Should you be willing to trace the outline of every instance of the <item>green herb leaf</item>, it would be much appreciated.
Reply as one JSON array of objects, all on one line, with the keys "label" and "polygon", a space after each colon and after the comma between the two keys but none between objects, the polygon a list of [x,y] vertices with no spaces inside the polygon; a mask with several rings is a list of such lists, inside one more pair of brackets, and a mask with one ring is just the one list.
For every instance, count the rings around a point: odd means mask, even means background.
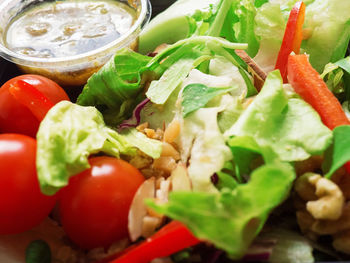
[{"label": "green herb leaf", "polygon": [[51,250],[49,246],[45,241],[41,240],[35,240],[30,243],[26,249],[26,255],[25,257],[26,263],[51,263]]},{"label": "green herb leaf", "polygon": [[212,99],[217,96],[227,92],[233,89],[232,87],[218,88],[212,88],[202,84],[188,84],[183,90],[182,97],[183,115],[184,117],[188,116],[188,114],[198,109],[203,107]]},{"label": "green herb leaf", "polygon": [[231,190],[225,188],[222,192],[215,194],[200,192],[175,192],[171,193],[167,204],[163,205],[157,205],[152,201],[148,201],[148,205],[159,213],[163,213],[172,218],[180,221],[186,224],[193,233],[200,239],[212,242],[215,246],[224,250],[234,259],[238,259],[242,257],[252,241],[257,235],[266,221],[270,212],[283,201],[289,194],[295,175],[291,165],[279,163],[266,165],[259,168],[254,171],[251,176],[251,180],[246,184],[242,184]]},{"label": "green herb leaf", "polygon": [[333,144],[331,149],[326,152],[324,168],[328,173],[324,176],[330,179],[334,172],[342,166],[348,161],[350,160],[350,126],[337,126],[333,131]]}]

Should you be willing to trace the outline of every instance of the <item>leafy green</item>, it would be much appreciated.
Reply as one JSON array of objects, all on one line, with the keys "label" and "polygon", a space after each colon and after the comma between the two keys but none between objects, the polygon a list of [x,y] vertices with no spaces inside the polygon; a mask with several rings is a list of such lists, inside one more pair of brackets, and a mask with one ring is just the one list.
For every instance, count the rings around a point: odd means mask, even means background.
[{"label": "leafy green", "polygon": [[[304,27],[309,33],[306,38],[302,43],[302,52],[310,54],[310,61],[313,66],[318,72],[322,72],[326,64],[330,62],[334,62],[344,57],[350,38],[350,13],[346,11],[350,8],[350,2],[346,0],[335,1],[331,0],[310,0],[305,2],[306,6],[306,11]],[[260,39],[260,48],[257,56],[255,60],[259,65],[269,71],[273,69],[282,41],[290,10],[295,3],[295,0],[280,0],[276,1],[270,1],[262,5],[258,8],[255,20],[256,22],[256,34]]]},{"label": "leafy green", "polygon": [[330,62],[334,62],[344,57],[350,38],[350,13],[346,10],[350,10],[350,2],[346,0],[335,1],[331,0],[316,0],[306,7],[306,12],[305,27],[311,29],[312,33],[311,37],[303,42],[302,47],[310,56],[310,62],[319,72],[323,71],[325,65]]},{"label": "leafy green", "polygon": [[168,47],[151,60],[147,65],[148,70],[157,72],[158,74],[162,75],[160,79],[152,82],[146,94],[146,95],[153,103],[160,104],[164,104],[173,92],[188,75],[190,71],[205,61],[212,59],[214,55],[224,56],[227,59],[233,64],[237,64],[237,63],[230,53],[225,50],[226,49],[246,48],[247,44],[232,43],[224,39],[212,37],[205,37],[201,36],[179,41]]},{"label": "leafy green", "polygon": [[218,127],[217,120],[217,116],[221,106],[214,106],[212,107],[201,108],[191,114],[186,118],[183,121],[179,138],[178,138],[183,157],[187,157],[189,162],[188,171],[189,177],[191,180],[194,191],[212,192],[216,192],[216,189],[211,182],[211,176],[215,173],[221,170],[225,163],[226,162],[232,159],[231,152],[225,143],[225,139]]},{"label": "leafy green", "polygon": [[155,159],[159,158],[161,154],[162,150],[162,142],[158,140],[154,140],[149,138],[144,134],[140,132],[138,132],[135,128],[132,128],[124,130],[121,133],[126,141],[140,150],[149,156]]},{"label": "leafy green", "polygon": [[200,32],[201,30],[197,28],[205,25],[216,12],[216,7],[220,0],[178,0],[166,10],[151,20],[149,24],[141,34],[139,41],[139,51],[144,54],[153,51],[158,45],[165,43],[172,44],[179,40],[192,36],[196,32]]},{"label": "leafy green", "polygon": [[252,241],[260,231],[267,219],[270,212],[277,206],[284,201],[288,194],[295,176],[293,169],[289,165],[280,163],[266,165],[259,168],[254,171],[251,176],[251,180],[246,184],[241,184],[232,190],[226,189],[219,193],[215,194],[199,192],[177,192],[171,193],[167,204],[161,205],[156,205],[153,201],[148,201],[149,206],[159,213],[163,213],[172,218],[180,221],[186,224],[189,228],[198,238],[212,242],[215,246],[224,250],[234,259],[242,257]]},{"label": "leafy green", "polygon": [[[341,103],[350,101],[350,57],[346,57],[336,62],[327,64],[321,76],[324,80],[329,88],[338,99]],[[347,113],[349,110],[346,102],[343,106],[344,109]]]},{"label": "leafy green", "polygon": [[118,124],[123,120],[130,117],[130,113],[139,101],[135,100],[135,98],[142,90],[142,74],[146,69],[145,67],[151,59],[150,57],[142,55],[128,49],[124,49],[117,51],[114,57],[97,72],[90,77],[82,92],[78,98],[77,103],[84,106],[95,106],[99,108],[105,117],[105,121],[109,124]]},{"label": "leafy green", "polygon": [[234,165],[232,161],[229,161],[225,163],[225,164],[221,171],[220,171],[216,173],[218,177],[218,181],[216,185],[216,187],[220,190],[225,189],[223,188],[228,188],[232,190],[235,189],[239,182],[240,183],[244,183],[243,178],[237,177],[236,176],[234,169]]},{"label": "leafy green", "polygon": [[45,241],[41,240],[35,240],[30,243],[26,249],[26,255],[25,257],[26,263],[51,263],[51,258],[52,258],[51,254],[51,250],[49,246]]},{"label": "leafy green", "polygon": [[254,0],[239,0],[237,8],[235,11],[239,21],[233,26],[236,30],[237,37],[237,41],[243,43],[248,43],[248,47],[247,52],[252,58],[257,54],[259,47],[259,41],[256,35],[255,30],[255,25],[256,9],[254,5]]},{"label": "leafy green", "polygon": [[233,89],[232,87],[222,88],[212,88],[202,84],[189,84],[184,88],[182,92],[182,96],[183,116],[185,117],[190,113],[198,109],[203,107],[212,99],[217,96],[227,92]]},{"label": "leafy green", "polygon": [[164,104],[171,94],[182,81],[186,78],[189,73],[195,66],[197,59],[194,53],[194,57],[182,58],[173,64],[171,66],[168,70],[164,72],[160,79],[156,81],[152,81],[152,82],[146,94],[146,95],[153,103],[160,104]]},{"label": "leafy green", "polygon": [[62,101],[54,106],[48,113],[41,123],[37,136],[37,171],[41,190],[44,194],[51,195],[55,193],[62,187],[68,184],[69,177],[74,175],[90,167],[88,162],[88,158],[90,154],[101,152],[117,157],[121,154],[131,155],[135,154],[135,149],[125,138],[106,126],[100,113],[93,107],[85,107],[77,105],[67,101]]},{"label": "leafy green", "polygon": [[295,98],[288,98],[282,86],[282,80],[279,71],[274,71],[269,74],[261,91],[249,106],[242,114],[234,125],[230,129],[225,132],[225,136],[249,136],[255,139],[258,145],[263,148],[270,147],[282,161],[293,161],[306,159],[312,155],[321,154],[330,145],[332,138],[332,132],[321,122],[320,118],[313,108],[301,99]]},{"label": "leafy green", "polygon": [[237,136],[239,137],[234,137],[228,140],[228,145],[230,148],[233,155],[234,162],[235,166],[235,173],[238,178],[242,178],[245,176],[249,175],[252,170],[255,169],[254,164],[257,165],[259,160],[259,157],[262,156],[265,163],[272,163],[278,161],[278,157],[271,148],[272,147],[266,146],[262,147],[258,145],[254,138],[247,136]]},{"label": "leafy green", "polygon": [[325,167],[326,173],[325,177],[330,179],[334,172],[344,165],[348,161],[350,160],[350,126],[338,126],[333,131],[333,144],[330,150],[326,151],[325,162]]}]

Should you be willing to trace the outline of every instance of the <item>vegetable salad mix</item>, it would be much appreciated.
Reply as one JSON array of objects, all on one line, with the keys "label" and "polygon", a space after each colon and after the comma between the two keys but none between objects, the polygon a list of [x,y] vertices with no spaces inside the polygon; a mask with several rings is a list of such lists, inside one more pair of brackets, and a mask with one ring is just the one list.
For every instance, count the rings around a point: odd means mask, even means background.
[{"label": "vegetable salad mix", "polygon": [[4,194],[0,206],[0,262],[109,262],[113,263],[184,262],[294,262],[339,261],[349,259],[350,249],[349,201],[350,197],[350,123],[349,119],[350,79],[350,58],[346,56],[350,37],[350,2],[346,0],[191,0],[178,0],[166,10],[154,18],[142,33],[139,40],[139,53],[128,49],[119,50],[101,70],[90,77],[75,103],[69,101],[61,87],[45,78],[33,75],[23,75],[9,81],[0,90],[0,192]]}]

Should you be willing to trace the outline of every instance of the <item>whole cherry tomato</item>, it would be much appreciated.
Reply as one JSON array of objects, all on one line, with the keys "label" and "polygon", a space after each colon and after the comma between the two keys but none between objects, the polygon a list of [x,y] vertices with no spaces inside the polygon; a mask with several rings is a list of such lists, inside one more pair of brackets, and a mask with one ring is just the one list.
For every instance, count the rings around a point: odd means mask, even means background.
[{"label": "whole cherry tomato", "polygon": [[107,247],[117,240],[128,237],[128,231],[127,226],[129,209],[133,198],[138,188],[143,183],[144,178],[138,170],[128,163],[122,160],[110,157],[96,157],[89,160],[91,168],[71,178],[68,186],[61,191],[60,208],[60,215],[63,228],[72,241],[79,245],[81,248],[90,249],[97,247]]},{"label": "whole cherry tomato", "polygon": [[45,77],[37,75],[31,75],[22,75],[14,78],[6,82],[0,89],[0,133],[18,133],[27,135],[33,137],[35,137],[40,123],[30,110],[20,103],[10,94],[9,90],[10,86],[15,84],[19,80],[29,83],[47,97],[51,102],[55,104],[63,100],[69,100],[68,96],[62,88],[55,82]]},{"label": "whole cherry tomato", "polygon": [[0,215],[0,234],[11,234],[23,232],[39,224],[50,212],[54,206],[56,201],[56,196],[46,196],[41,193],[37,176],[35,160],[36,160],[36,140],[28,136],[16,134],[0,134]]}]

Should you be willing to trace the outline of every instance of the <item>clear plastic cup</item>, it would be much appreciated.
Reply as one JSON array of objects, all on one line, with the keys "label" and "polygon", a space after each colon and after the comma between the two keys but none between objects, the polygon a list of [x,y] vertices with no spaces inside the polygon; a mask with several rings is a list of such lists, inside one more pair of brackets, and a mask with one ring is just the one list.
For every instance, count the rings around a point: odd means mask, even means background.
[{"label": "clear plastic cup", "polygon": [[47,0],[0,0],[0,56],[14,63],[25,73],[37,74],[45,76],[55,81],[63,86],[77,86],[84,85],[89,77],[103,66],[118,49],[128,47],[137,51],[138,37],[141,31],[149,21],[151,16],[151,5],[149,0],[112,0],[125,3],[135,10],[137,16],[135,22],[129,30],[113,41],[99,48],[77,55],[64,57],[50,58],[34,57],[20,54],[13,51],[6,47],[5,42],[6,28],[10,21],[28,7],[37,3],[45,2]]}]

